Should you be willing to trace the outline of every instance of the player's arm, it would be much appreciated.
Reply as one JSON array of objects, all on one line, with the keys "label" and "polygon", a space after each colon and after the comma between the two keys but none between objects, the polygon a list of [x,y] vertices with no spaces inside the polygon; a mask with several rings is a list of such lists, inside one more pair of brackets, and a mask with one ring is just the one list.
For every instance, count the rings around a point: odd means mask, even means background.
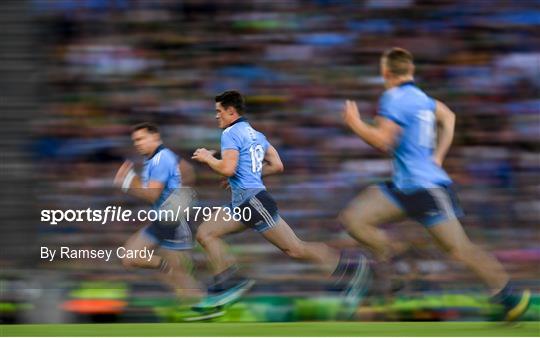
[{"label": "player's arm", "polygon": [[143,186],[139,176],[135,172],[133,168],[133,163],[129,161],[125,161],[116,174],[114,181],[115,186],[121,187],[123,191],[131,195],[153,204],[159,197],[164,188],[164,184],[160,181],[152,180],[149,181],[146,187]]},{"label": "player's arm", "polygon": [[202,163],[206,163],[209,167],[219,174],[228,177],[232,177],[235,173],[239,158],[239,154],[238,150],[234,149],[226,149],[222,151],[222,158],[218,159],[214,156],[214,152],[208,150],[204,148],[199,148],[193,153],[192,159]]},{"label": "player's arm", "polygon": [[271,145],[269,145],[265,154],[263,162],[262,172],[262,176],[266,176],[281,173],[284,171],[284,166],[276,149]]},{"label": "player's arm", "polygon": [[183,159],[179,163],[178,167],[181,174],[182,180],[182,184],[186,186],[192,186],[195,184],[196,178],[194,169],[192,164],[187,161]]},{"label": "player's arm", "polygon": [[436,108],[435,113],[438,131],[437,136],[437,142],[436,147],[434,151],[433,157],[435,162],[440,166],[441,166],[450,147],[453,140],[454,135],[455,123],[455,114],[443,103],[439,101],[436,101]]},{"label": "player's arm", "polygon": [[390,151],[394,146],[401,129],[399,125],[389,119],[379,116],[375,118],[376,125],[370,125],[364,122],[360,117],[356,103],[353,101],[347,100],[343,114],[344,121],[349,127],[356,134],[364,141],[375,148],[386,153]]}]

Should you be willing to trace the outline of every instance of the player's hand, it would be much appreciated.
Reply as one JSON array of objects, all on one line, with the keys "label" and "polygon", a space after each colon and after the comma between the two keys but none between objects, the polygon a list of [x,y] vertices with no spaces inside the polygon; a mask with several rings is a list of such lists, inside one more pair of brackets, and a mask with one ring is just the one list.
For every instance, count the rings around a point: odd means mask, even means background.
[{"label": "player's hand", "polygon": [[208,150],[205,148],[199,148],[192,154],[192,159],[198,161],[198,162],[207,163],[209,159],[213,157],[216,152],[215,150]]},{"label": "player's hand", "polygon": [[118,170],[113,181],[114,185],[120,187],[123,183],[126,176],[133,168],[133,164],[130,160],[126,160],[121,166]]},{"label": "player's hand", "polygon": [[344,109],[342,115],[342,117],[345,123],[349,126],[350,126],[357,121],[360,120],[360,116],[357,105],[354,101],[350,100],[346,100]]}]

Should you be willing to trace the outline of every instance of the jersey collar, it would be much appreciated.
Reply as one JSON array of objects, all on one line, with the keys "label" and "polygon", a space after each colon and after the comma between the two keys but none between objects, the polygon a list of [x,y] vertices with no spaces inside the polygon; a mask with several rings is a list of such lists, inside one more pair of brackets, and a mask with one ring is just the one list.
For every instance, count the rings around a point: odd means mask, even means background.
[{"label": "jersey collar", "polygon": [[227,128],[232,126],[237,123],[244,122],[245,122],[248,120],[244,117],[242,116],[240,117],[230,124]]},{"label": "jersey collar", "polygon": [[165,148],[166,147],[162,144],[160,144],[156,149],[152,155],[147,158],[147,160],[151,160],[155,155]]},{"label": "jersey collar", "polygon": [[408,80],[410,81],[406,81],[399,84],[398,87],[403,87],[408,85],[412,85],[414,86],[416,85],[414,81],[412,80]]}]

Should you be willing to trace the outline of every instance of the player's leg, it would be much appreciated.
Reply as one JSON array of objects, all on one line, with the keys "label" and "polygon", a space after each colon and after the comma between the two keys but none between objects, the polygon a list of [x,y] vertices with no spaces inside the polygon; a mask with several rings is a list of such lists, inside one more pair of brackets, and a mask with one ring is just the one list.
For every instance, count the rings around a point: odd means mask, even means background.
[{"label": "player's leg", "polygon": [[404,210],[393,201],[389,191],[383,190],[385,187],[381,185],[372,185],[365,189],[354,199],[349,204],[339,215],[340,220],[352,237],[372,250],[378,260],[385,261],[389,259],[403,248],[403,244],[395,240],[391,240],[385,232],[377,227],[384,223],[398,221],[406,217]]},{"label": "player's leg", "polygon": [[213,282],[208,289],[209,296],[197,304],[192,307],[195,311],[205,312],[231,304],[236,301],[253,286],[254,282],[241,276],[238,271],[234,257],[230,255],[228,247],[221,238],[226,235],[243,231],[247,228],[240,222],[229,220],[210,218],[211,220],[203,223],[199,226],[196,237],[206,254],[214,274],[213,278]]},{"label": "player's leg", "polygon": [[200,225],[197,231],[196,238],[199,244],[203,247],[214,274],[217,275],[224,272],[236,264],[234,257],[230,253],[228,247],[221,237],[223,237],[229,234],[240,232],[245,230],[247,228],[241,222],[232,220],[228,221],[218,218],[216,221],[213,216],[210,221],[204,222]]},{"label": "player's leg", "polygon": [[164,269],[160,275],[167,284],[174,288],[178,296],[179,296],[189,303],[194,299],[198,299],[204,296],[204,293],[200,284],[192,275],[192,268],[193,264],[190,255],[186,252],[179,251],[160,248],[159,253],[162,261],[166,261],[168,266]]},{"label": "player's leg", "polygon": [[312,243],[301,241],[286,222],[279,216],[277,204],[270,194],[266,190],[262,190],[251,196],[239,206],[243,215],[246,215],[247,219],[242,219],[242,223],[260,233],[269,241],[289,256],[293,258],[312,262],[320,266],[322,270],[331,273],[337,265],[339,258],[339,253],[325,244],[312,242]]},{"label": "player's leg", "polygon": [[[183,298],[198,298],[202,296],[202,292],[194,278],[191,275],[187,268],[188,264],[181,264],[181,250],[188,250],[192,248],[190,241],[174,241],[161,238],[162,236],[169,237],[174,235],[167,236],[163,234],[157,224],[153,224],[143,228],[129,238],[124,247],[128,250],[143,250],[160,249],[158,253],[153,255],[150,259],[146,258],[132,258],[126,257],[122,259],[123,265],[127,267],[154,269],[160,273],[160,277],[174,290]],[[180,232],[173,229],[174,233]]]},{"label": "player's leg", "polygon": [[500,263],[493,257],[471,242],[458,219],[463,214],[456,195],[450,186],[442,186],[434,188],[419,190],[407,197],[408,211],[421,223],[426,227],[428,231],[438,244],[445,251],[454,259],[462,263],[477,275],[489,288],[493,296],[492,300],[504,306],[505,320],[515,320],[525,312],[530,302],[530,292],[526,290],[520,294],[514,291],[508,275]]},{"label": "player's leg", "polygon": [[279,215],[276,203],[267,191],[261,191],[239,207],[244,208],[250,208],[252,217],[246,224],[262,234],[266,239],[292,258],[311,262],[317,264],[323,271],[332,276],[336,283],[335,287],[339,289],[343,282],[347,281],[344,294],[349,304],[357,304],[367,286],[369,278],[369,269],[366,258],[362,255],[356,255],[352,257],[342,254],[323,243],[301,241],[291,228]]},{"label": "player's leg", "polygon": [[505,320],[514,320],[520,317],[526,310],[530,301],[530,292],[527,290],[521,293],[516,294],[511,285],[508,274],[498,260],[470,241],[458,219],[452,218],[441,222],[426,229],[443,250],[453,259],[465,265],[472,271],[487,285],[491,292],[494,301],[502,304],[505,309]]},{"label": "player's leg", "polygon": [[451,258],[464,264],[474,272],[489,288],[494,295],[505,286],[509,279],[508,275],[500,263],[493,257],[476,245],[470,241],[458,219],[451,219],[442,222],[434,226],[427,228],[428,231],[438,244]]},{"label": "player's leg", "polygon": [[[129,238],[123,245],[127,250],[150,250],[155,249],[159,246],[157,242],[145,234],[147,227],[143,227]],[[126,267],[146,268],[151,269],[159,269],[162,262],[162,258],[158,255],[153,255],[151,259],[133,258],[125,256],[122,260],[122,264]]]},{"label": "player's leg", "polygon": [[338,264],[340,255],[338,251],[321,242],[308,242],[300,240],[288,224],[280,217],[276,224],[262,233],[263,237],[281,250],[290,257],[294,259],[302,260],[311,262],[319,266],[322,270],[330,275],[336,268]]},{"label": "player's leg", "polygon": [[267,227],[262,231],[259,231],[265,239],[280,249],[291,258],[310,262],[318,265],[328,276],[332,276],[335,283],[334,288],[340,289],[344,289],[342,294],[344,303],[342,310],[342,315],[348,317],[352,315],[358,304],[367,290],[370,278],[369,266],[366,259],[362,254],[355,257],[347,257],[341,254],[336,250],[323,243],[317,242],[309,242],[299,239],[289,225],[281,218],[281,217],[277,217],[274,225]]}]

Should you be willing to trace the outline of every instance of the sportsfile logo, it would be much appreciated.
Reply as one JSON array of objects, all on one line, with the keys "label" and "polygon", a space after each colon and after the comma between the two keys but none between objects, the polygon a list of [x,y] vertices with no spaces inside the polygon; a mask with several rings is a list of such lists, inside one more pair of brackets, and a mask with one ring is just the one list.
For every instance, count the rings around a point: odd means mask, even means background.
[{"label": "sportsfile logo", "polygon": [[252,215],[250,209],[237,207],[233,208],[225,207],[185,207],[179,206],[174,209],[165,208],[146,210],[139,210],[134,213],[131,209],[126,209],[120,206],[108,206],[104,209],[68,209],[64,210],[56,209],[45,209],[41,210],[41,221],[46,222],[51,225],[56,225],[62,222],[91,222],[105,224],[108,222],[159,222],[164,223],[185,221],[189,222],[192,221],[196,222],[200,220],[206,221],[222,219],[225,221],[250,221]]},{"label": "sportsfile logo", "polygon": [[[114,222],[121,222],[136,221],[136,218],[132,217],[133,211],[128,209],[124,209],[120,206],[108,206],[104,209],[94,209],[90,208],[84,209],[68,209],[64,210],[56,209],[45,209],[41,210],[41,221],[49,223],[51,225],[56,225],[60,222],[95,222],[105,224],[109,221]],[[144,218],[149,216],[148,212],[145,214],[146,210],[140,210],[137,213],[138,219]],[[155,212],[157,210],[149,210]]]}]

